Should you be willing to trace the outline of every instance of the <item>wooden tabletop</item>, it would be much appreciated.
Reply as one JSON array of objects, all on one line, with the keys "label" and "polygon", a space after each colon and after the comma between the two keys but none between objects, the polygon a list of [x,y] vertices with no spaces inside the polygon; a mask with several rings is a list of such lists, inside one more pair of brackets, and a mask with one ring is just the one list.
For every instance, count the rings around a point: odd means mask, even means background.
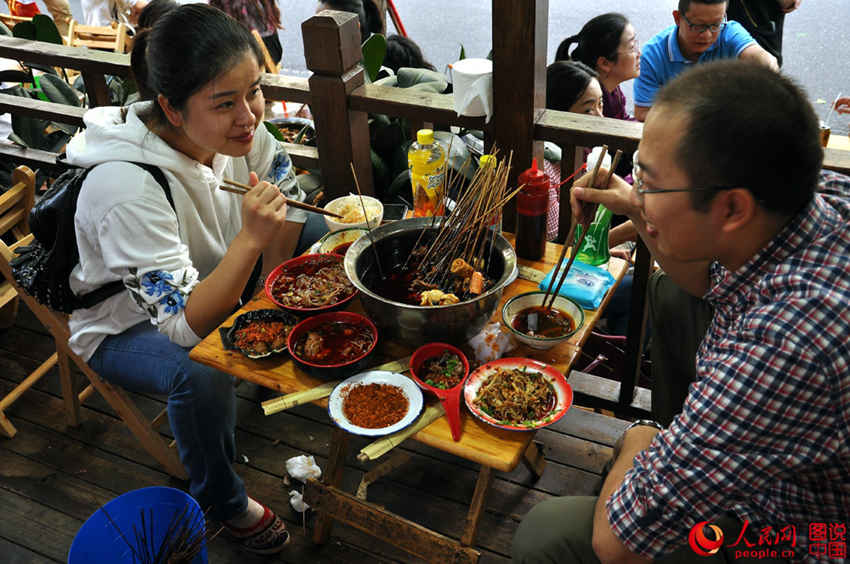
[{"label": "wooden tabletop", "polygon": [[[510,471],[518,464],[535,433],[500,430],[480,421],[463,409],[463,436],[459,442],[453,441],[446,419],[441,418],[411,437],[425,444],[501,471]],[[250,359],[237,352],[225,350],[222,345],[219,330],[211,333],[191,351],[190,358],[234,376],[286,394],[312,388],[325,382],[301,371],[287,354],[256,360]],[[534,350],[521,345],[507,356],[527,357],[547,363],[567,375],[597,320],[613,293],[613,288],[607,294],[601,307],[595,311],[585,310],[585,322],[582,328],[568,341],[546,351]],[[374,366],[409,355],[413,348],[380,338],[372,357]],[[520,278],[504,289],[501,304],[491,319],[499,322],[503,303],[512,296],[537,289],[537,283]],[[560,251],[560,246],[549,243],[542,261],[527,261],[520,259],[519,264],[546,272],[553,267]],[[277,307],[260,291],[257,296],[225,321],[222,326],[230,326],[238,315],[252,310]],[[612,258],[607,268],[619,283],[629,265],[621,259]],[[354,311],[363,312],[356,298],[348,309]],[[327,406],[327,399],[315,403]]]}]

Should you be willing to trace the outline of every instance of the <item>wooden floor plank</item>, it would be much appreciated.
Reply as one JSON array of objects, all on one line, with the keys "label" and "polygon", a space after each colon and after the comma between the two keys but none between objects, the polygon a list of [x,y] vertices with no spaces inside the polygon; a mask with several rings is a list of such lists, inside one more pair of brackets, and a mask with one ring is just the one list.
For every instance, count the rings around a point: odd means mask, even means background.
[{"label": "wooden floor plank", "polygon": [[65,561],[51,559],[42,554],[36,552],[25,546],[14,543],[4,538],[0,537],[0,555],[2,555],[2,561],[6,564],[43,564],[46,562],[63,562]]},{"label": "wooden floor plank", "polygon": [[0,536],[14,543],[35,549],[46,558],[58,561],[65,561],[71,543],[83,520],[74,518],[46,506],[34,503],[30,499],[0,487],[0,505],[3,509],[0,513]]},{"label": "wooden floor plank", "polygon": [[[47,527],[58,518],[50,513],[61,507],[60,515],[83,518],[96,508],[98,496],[105,498],[147,485],[170,483],[168,478],[96,394],[85,404],[82,427],[73,430],[65,424],[57,377],[50,373],[10,411],[21,432],[19,440],[0,443],[0,490],[20,498],[19,490],[33,497],[27,503],[46,512]],[[382,542],[343,525],[335,527],[332,542],[316,548],[300,530],[301,516],[289,508],[289,490],[301,487],[284,485],[285,460],[299,454],[313,454],[321,468],[326,464],[331,427],[325,410],[307,405],[270,417],[263,416],[258,403],[272,394],[247,383],[237,390],[237,451],[247,456],[248,462],[237,467],[251,494],[279,511],[293,531],[293,546],[283,553],[285,562],[415,562],[419,561]],[[599,483],[599,474],[626,422],[588,411],[573,409],[561,421],[538,433],[547,462],[543,476],[537,481],[523,464],[511,472],[495,474],[479,529],[478,548],[482,551],[481,564],[507,564],[512,536],[520,520],[534,505],[554,495],[589,495]],[[477,465],[409,440],[401,446],[411,459],[404,467],[369,487],[369,500],[446,535],[459,538],[477,477]],[[24,307],[15,328],[0,332],[0,393],[24,377],[36,365],[54,351],[51,339]],[[354,456],[367,440],[353,437],[342,486],[353,492],[362,474],[373,465],[360,463]],[[215,562],[247,564],[255,562],[227,541],[216,550]],[[164,407],[163,398],[133,396],[142,411],[151,417]],[[0,521],[0,541],[21,548],[25,559],[30,550],[40,554],[32,541],[21,542],[4,534]],[[36,484],[43,479],[52,499],[37,500]],[[70,491],[71,484],[92,497],[92,501]],[[8,453],[13,461],[4,468],[2,460]],[[160,430],[169,435],[167,424]]]}]

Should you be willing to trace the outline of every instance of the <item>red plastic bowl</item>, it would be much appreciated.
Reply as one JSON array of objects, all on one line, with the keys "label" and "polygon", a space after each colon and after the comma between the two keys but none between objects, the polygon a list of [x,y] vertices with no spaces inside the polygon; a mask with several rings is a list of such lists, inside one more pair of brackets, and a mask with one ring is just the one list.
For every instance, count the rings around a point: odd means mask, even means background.
[{"label": "red plastic bowl", "polygon": [[[409,363],[410,373],[414,381],[423,389],[434,393],[443,404],[452,434],[453,440],[459,441],[461,437],[462,426],[460,416],[460,404],[465,382],[469,374],[470,366],[467,358],[461,350],[449,344],[437,342],[424,345],[418,348],[412,355]],[[458,384],[451,388],[445,389],[432,386],[424,382],[416,373],[421,369],[422,365],[426,360],[441,355],[447,351],[456,354],[461,360],[464,370],[464,375]]]},{"label": "red plastic bowl", "polygon": [[[324,378],[336,379],[356,373],[363,365],[377,344],[378,336],[378,331],[375,325],[366,317],[356,313],[345,311],[338,311],[319,314],[308,318],[300,322],[291,330],[287,339],[287,344],[291,356],[304,371],[311,375]],[[372,344],[363,354],[346,362],[332,365],[315,363],[301,358],[296,354],[294,345],[300,336],[317,327],[327,323],[344,322],[357,325],[367,326],[372,336]]]},{"label": "red plastic bowl", "polygon": [[286,261],[274,269],[268,276],[265,282],[264,288],[266,296],[279,307],[297,314],[303,315],[307,315],[337,310],[342,308],[356,296],[358,292],[356,289],[351,295],[339,301],[328,305],[312,308],[285,305],[277,300],[272,293],[272,287],[275,281],[280,277],[283,272],[288,271],[310,261],[328,261],[328,263],[337,262],[342,264],[344,258],[342,255],[328,253],[324,254],[312,254],[304,255],[290,259]]}]

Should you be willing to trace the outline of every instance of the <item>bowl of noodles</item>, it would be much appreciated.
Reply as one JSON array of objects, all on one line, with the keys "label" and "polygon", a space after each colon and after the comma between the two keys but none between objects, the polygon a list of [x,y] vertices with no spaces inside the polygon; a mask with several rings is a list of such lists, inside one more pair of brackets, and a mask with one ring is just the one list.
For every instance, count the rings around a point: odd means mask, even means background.
[{"label": "bowl of noodles", "polygon": [[[324,206],[325,210],[341,215],[342,219],[329,216],[324,216],[327,226],[331,232],[347,228],[357,227],[364,228],[374,228],[380,225],[383,218],[384,209],[381,201],[376,198],[368,196],[362,196],[362,204],[360,195],[347,195],[332,200]],[[368,215],[368,226],[366,219]]]},{"label": "bowl of noodles", "polygon": [[324,312],[342,308],[357,294],[357,290],[350,282],[343,268],[343,256],[335,254],[309,254],[293,258],[280,265],[269,274],[265,283],[265,292],[268,298],[278,306],[297,314],[310,314]]},{"label": "bowl of noodles", "polygon": [[570,409],[573,397],[572,389],[562,374],[548,365],[528,358],[507,358],[486,363],[470,374],[464,387],[464,400],[470,411],[481,420],[493,426],[508,430],[527,431],[538,429],[555,423]]}]

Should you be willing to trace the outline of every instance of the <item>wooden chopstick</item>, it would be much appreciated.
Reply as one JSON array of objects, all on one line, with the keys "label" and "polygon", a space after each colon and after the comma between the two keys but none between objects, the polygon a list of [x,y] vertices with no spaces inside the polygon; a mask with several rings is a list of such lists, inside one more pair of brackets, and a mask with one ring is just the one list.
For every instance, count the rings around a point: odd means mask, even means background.
[{"label": "wooden chopstick", "polygon": [[[567,264],[563,271],[560,274],[558,282],[550,296],[552,285],[558,273],[558,267],[561,263],[565,254],[566,244],[574,238],[579,223],[577,220],[568,239],[565,242],[547,291],[543,301],[543,305],[546,312],[550,311],[571,267],[586,236],[589,224],[587,226],[583,225],[583,229],[578,241],[574,246]],[[601,153],[592,171],[589,185],[594,186],[596,177],[608,150],[608,145],[603,145]],[[611,173],[612,175],[615,166],[611,166]],[[549,299],[549,305],[545,304],[547,299]],[[609,173],[608,182],[610,182],[611,177]],[[618,154],[623,154],[618,149]]]},{"label": "wooden chopstick", "polygon": [[[549,284],[541,305],[548,311],[554,302],[555,296],[560,288],[561,284],[558,284],[558,288],[552,296],[551,303],[547,308],[546,304],[549,299],[551,293],[558,273],[558,269],[564,258],[570,242],[574,239],[578,223],[577,221],[573,226],[568,237],[564,242]],[[591,186],[593,185],[597,173],[609,146],[603,145],[601,156],[597,161],[591,175]],[[577,253],[578,243],[573,249],[569,266],[572,264],[572,259]],[[586,164],[584,164],[578,170],[586,169]],[[571,177],[578,173],[576,170]]]},{"label": "wooden chopstick", "polygon": [[[303,203],[299,201],[286,198],[286,203],[293,207],[320,214],[342,219],[344,217],[339,214],[326,210],[322,208]],[[227,185],[220,186],[220,189],[224,191],[236,194],[243,195],[253,188],[251,186],[234,181],[233,180],[223,179],[222,182]]]}]

